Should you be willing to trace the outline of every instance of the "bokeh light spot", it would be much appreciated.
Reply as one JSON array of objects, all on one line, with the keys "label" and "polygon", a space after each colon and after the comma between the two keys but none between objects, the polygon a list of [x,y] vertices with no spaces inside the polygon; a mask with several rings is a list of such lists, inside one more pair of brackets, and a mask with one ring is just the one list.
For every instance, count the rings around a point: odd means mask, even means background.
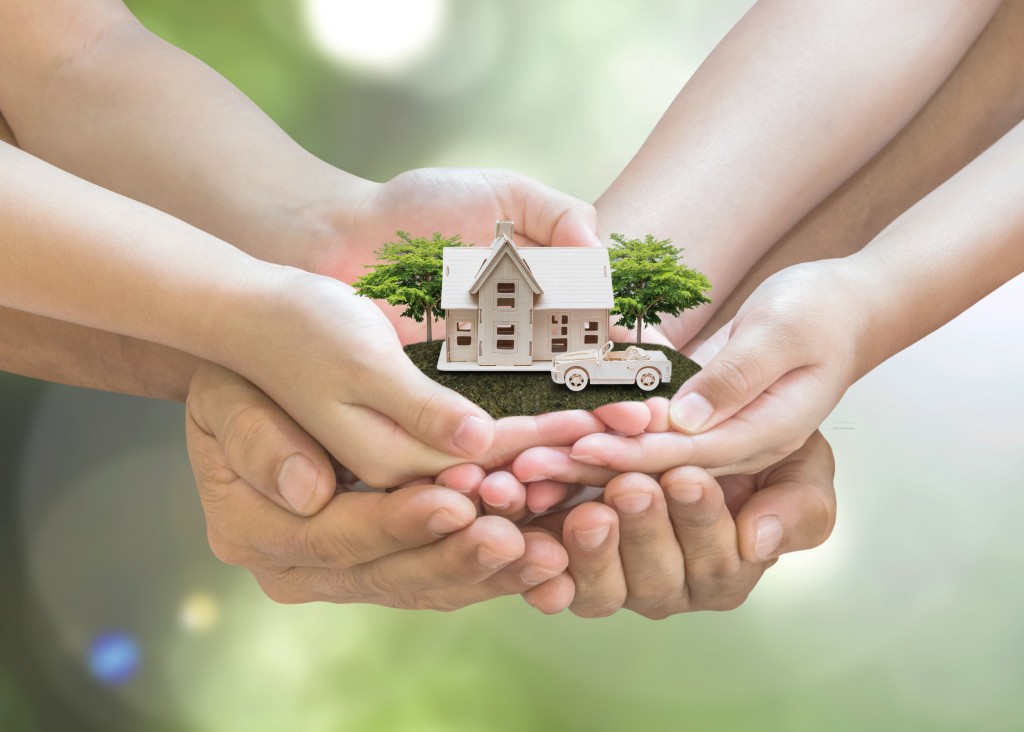
[{"label": "bokeh light spot", "polygon": [[89,670],[95,678],[109,685],[121,685],[135,677],[139,669],[141,657],[138,645],[132,637],[123,632],[108,632],[98,636],[89,648],[88,661]]},{"label": "bokeh light spot", "polygon": [[442,29],[447,13],[447,0],[305,0],[303,4],[305,19],[312,37],[323,52],[335,60],[366,71],[387,74],[402,71],[424,56],[434,45]]},{"label": "bokeh light spot", "polygon": [[179,620],[183,628],[188,631],[199,634],[207,632],[217,625],[220,615],[220,605],[215,598],[205,592],[193,592],[183,600],[179,613]]}]

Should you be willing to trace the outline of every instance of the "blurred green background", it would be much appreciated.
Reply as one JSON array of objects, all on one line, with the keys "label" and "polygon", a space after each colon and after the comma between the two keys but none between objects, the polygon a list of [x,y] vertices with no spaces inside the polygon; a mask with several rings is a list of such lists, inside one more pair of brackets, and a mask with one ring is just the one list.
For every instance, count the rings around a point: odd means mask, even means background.
[{"label": "blurred green background", "polygon": [[[782,559],[738,612],[675,617],[657,624],[626,613],[599,621],[540,616],[516,597],[450,614],[408,613],[363,606],[279,607],[266,600],[243,570],[219,565],[210,554],[184,448],[181,406],[52,386],[0,374],[0,731],[176,732],[593,730],[910,730],[1024,730],[1024,592],[1022,586],[1024,491],[1023,281],[1019,278],[952,323],[855,385],[823,428],[837,455],[840,519],[833,537],[822,549]],[[512,167],[591,201],[614,179],[694,68],[751,3],[696,1],[621,3],[461,0],[342,1],[133,0],[129,5],[152,31],[203,59],[246,92],[298,141],[321,157],[359,175],[381,181],[412,166],[461,165]],[[98,637],[115,660],[138,654],[137,674],[122,684],[103,683],[91,665]]]}]

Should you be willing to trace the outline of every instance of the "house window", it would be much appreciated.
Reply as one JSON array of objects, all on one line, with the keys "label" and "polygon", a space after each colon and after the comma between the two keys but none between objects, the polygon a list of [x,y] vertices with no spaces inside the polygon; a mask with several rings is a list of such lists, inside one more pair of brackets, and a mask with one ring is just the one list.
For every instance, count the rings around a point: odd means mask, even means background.
[{"label": "house window", "polygon": [[583,340],[584,344],[589,345],[597,344],[599,336],[598,337],[599,321],[583,321]]},{"label": "house window", "polygon": [[512,351],[516,350],[515,323],[499,322],[495,324],[495,349],[498,351]]},{"label": "house window", "polygon": [[553,353],[562,353],[567,352],[567,338],[552,338],[551,345],[551,349]]},{"label": "house window", "polygon": [[456,326],[456,336],[455,341],[457,346],[472,346],[472,327],[473,325],[471,321],[457,321]]},{"label": "house window", "polygon": [[496,285],[496,307],[500,309],[514,309],[516,306],[516,300],[515,296],[517,289],[517,285],[516,281],[499,281]]},{"label": "house window", "polygon": [[560,315],[556,314],[551,316],[551,335],[553,339],[557,337],[563,337],[568,335],[568,323],[569,319],[568,315]]},{"label": "house window", "polygon": [[456,330],[462,332],[472,332],[472,321],[458,321],[456,326]]}]

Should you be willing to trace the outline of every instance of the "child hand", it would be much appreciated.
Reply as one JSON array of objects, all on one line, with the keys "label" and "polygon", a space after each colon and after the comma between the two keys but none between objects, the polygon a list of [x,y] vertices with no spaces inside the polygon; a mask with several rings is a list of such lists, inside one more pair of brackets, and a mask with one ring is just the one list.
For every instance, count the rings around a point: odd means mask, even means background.
[{"label": "child hand", "polygon": [[866,370],[861,356],[870,335],[870,320],[865,310],[856,307],[864,287],[878,285],[863,281],[858,269],[839,260],[828,260],[788,268],[765,281],[744,304],[733,323],[726,346],[696,375],[683,384],[666,411],[657,400],[649,400],[655,414],[645,433],[630,438],[600,433],[581,439],[571,450],[572,459],[619,472],[634,471],[659,473],[680,465],[700,465],[715,475],[757,472],[798,449],[836,405],[848,387]]}]

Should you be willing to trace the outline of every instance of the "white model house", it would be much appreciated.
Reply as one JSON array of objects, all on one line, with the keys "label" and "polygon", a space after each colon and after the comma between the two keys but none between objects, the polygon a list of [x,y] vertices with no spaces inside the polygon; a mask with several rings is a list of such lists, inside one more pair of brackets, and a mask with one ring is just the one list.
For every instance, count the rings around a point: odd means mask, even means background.
[{"label": "white model house", "polygon": [[496,237],[490,247],[451,247],[444,250],[441,306],[446,312],[446,338],[438,365],[441,370],[463,370],[484,367],[515,369],[543,362],[546,368],[556,355],[588,348],[599,348],[608,341],[609,313],[614,303],[608,254],[604,248],[517,247],[513,240],[513,222],[499,221],[496,228]]}]

